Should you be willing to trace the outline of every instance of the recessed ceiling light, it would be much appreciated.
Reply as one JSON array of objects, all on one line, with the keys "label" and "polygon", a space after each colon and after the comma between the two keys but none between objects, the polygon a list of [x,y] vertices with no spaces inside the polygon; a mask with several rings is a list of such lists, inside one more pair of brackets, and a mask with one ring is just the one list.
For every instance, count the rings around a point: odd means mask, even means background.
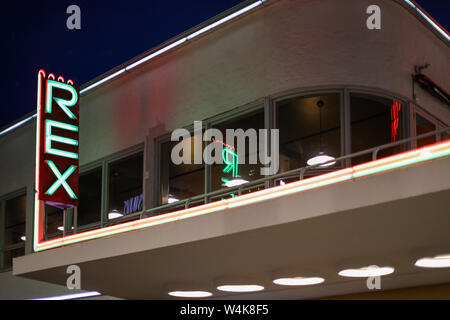
[{"label": "recessed ceiling light", "polygon": [[254,292],[264,290],[264,287],[259,285],[255,285],[253,284],[251,285],[222,285],[217,287],[217,289],[221,291],[232,292]]},{"label": "recessed ceiling light", "polygon": [[373,266],[370,266],[366,267],[351,269],[346,269],[339,272],[339,275],[345,277],[362,277],[364,278],[369,277],[382,276],[390,274],[394,272],[394,268],[392,267],[387,266],[383,267]]},{"label": "recessed ceiling light", "polygon": [[24,235],[19,238],[23,241],[26,241],[26,236]]},{"label": "recessed ceiling light", "polygon": [[289,277],[287,278],[281,278],[273,280],[274,283],[279,285],[294,286],[312,285],[317,284],[324,282],[324,279],[320,277]]},{"label": "recessed ceiling light", "polygon": [[68,300],[85,298],[90,297],[97,296],[101,295],[101,293],[94,291],[90,291],[92,292],[85,292],[74,294],[65,295],[50,297],[41,298],[31,299],[29,300]]},{"label": "recessed ceiling light", "polygon": [[211,292],[203,291],[172,291],[168,293],[168,294],[175,297],[194,298],[200,298],[212,296],[212,294]]},{"label": "recessed ceiling light", "polygon": [[432,257],[425,257],[420,259],[416,261],[415,266],[419,267],[428,268],[445,268],[450,267],[450,254],[447,254],[443,255],[439,255]]}]

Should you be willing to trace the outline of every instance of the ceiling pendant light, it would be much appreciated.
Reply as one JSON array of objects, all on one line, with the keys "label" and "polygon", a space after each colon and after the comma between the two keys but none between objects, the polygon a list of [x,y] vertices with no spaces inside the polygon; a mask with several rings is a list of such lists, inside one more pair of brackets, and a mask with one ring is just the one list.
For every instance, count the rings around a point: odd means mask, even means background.
[{"label": "ceiling pendant light", "polygon": [[225,182],[225,186],[229,187],[233,187],[245,184],[249,182],[249,181],[246,180],[239,176],[237,176],[232,179]]},{"label": "ceiling pendant light", "polygon": [[315,156],[306,161],[309,166],[318,165],[321,167],[324,167],[333,165],[336,163],[335,158],[329,155],[328,155],[322,151],[322,119],[321,112],[323,105],[324,107],[324,102],[320,99],[317,103],[317,107],[319,108],[320,128],[320,134],[319,153]]},{"label": "ceiling pendant light", "polygon": [[169,194],[167,202],[169,204],[174,203],[179,201],[179,199],[174,196]]},{"label": "ceiling pendant light", "polygon": [[113,209],[115,210],[112,210],[112,211],[108,213],[108,219],[115,219],[123,216],[123,214],[117,210]]}]

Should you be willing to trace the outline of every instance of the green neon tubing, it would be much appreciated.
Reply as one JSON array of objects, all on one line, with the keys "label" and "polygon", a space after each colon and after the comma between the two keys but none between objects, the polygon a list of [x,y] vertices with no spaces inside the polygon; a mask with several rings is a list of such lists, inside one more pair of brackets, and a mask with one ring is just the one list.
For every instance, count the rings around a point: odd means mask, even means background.
[{"label": "green neon tubing", "polygon": [[74,159],[78,159],[78,154],[73,152],[66,151],[54,148],[53,149],[51,145],[52,141],[78,146],[78,141],[73,139],[51,134],[52,127],[55,127],[74,132],[78,132],[78,127],[73,125],[53,120],[47,119],[45,125],[46,131],[45,153],[52,154],[60,156]]},{"label": "green neon tubing", "polygon": [[[52,80],[48,79],[47,82],[47,88],[46,93],[47,91],[46,104],[46,113],[52,113],[52,97],[70,119],[76,119],[75,115],[72,112],[69,108],[73,106],[77,103],[78,99],[78,95],[75,89],[71,86],[67,84]],[[53,97],[53,87],[54,87],[71,92],[72,98],[69,100],[58,98]]]},{"label": "green neon tubing", "polygon": [[[226,165],[227,165],[223,170],[224,173],[228,173],[233,170],[232,174],[233,178],[238,176],[238,154],[231,150],[227,148],[224,148],[222,154],[223,160]],[[232,161],[231,163],[228,159],[228,154],[232,154]]]},{"label": "green neon tubing", "polygon": [[73,172],[75,171],[76,167],[75,165],[71,165],[62,175],[52,160],[46,160],[46,162],[56,177],[57,179],[53,184],[46,192],[46,194],[51,195],[53,195],[60,186],[64,186],[63,187],[71,198],[73,199],[77,199],[76,195],[66,181]]}]

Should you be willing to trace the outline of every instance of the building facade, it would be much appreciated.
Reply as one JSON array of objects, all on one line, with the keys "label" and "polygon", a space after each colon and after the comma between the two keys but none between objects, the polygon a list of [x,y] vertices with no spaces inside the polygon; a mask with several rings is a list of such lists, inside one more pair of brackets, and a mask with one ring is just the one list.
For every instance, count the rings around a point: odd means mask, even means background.
[{"label": "building facade", "polygon": [[[2,298],[34,298],[65,293],[67,265],[78,265],[82,271],[81,289],[124,299],[168,299],[172,291],[206,291],[214,298],[294,299],[344,296],[365,297],[406,291],[404,297],[450,297],[450,269],[421,268],[414,265],[417,259],[450,253],[450,165],[448,137],[450,121],[449,94],[449,35],[413,2],[397,0],[362,1],[358,0],[334,1],[270,0],[245,2],[81,86],[80,110],[79,207],[65,211],[46,205],[44,245],[36,251],[34,215],[36,125],[33,119],[0,137],[1,166],[2,263],[1,286],[18,295],[2,293]],[[279,173],[271,176],[261,175],[262,163],[247,163],[256,150],[240,153],[245,160],[234,175],[226,170],[227,164],[174,164],[170,156],[178,141],[171,141],[171,133],[178,128],[186,128],[193,137],[184,140],[185,146],[192,146],[190,159],[212,142],[200,136],[208,129],[215,128],[225,136],[226,129],[279,129]],[[365,278],[344,278],[339,271],[373,265],[393,267],[395,271],[381,278],[381,289],[370,290]],[[323,282],[307,286],[282,286],[272,280],[291,277],[322,278]],[[367,8],[375,3],[381,10],[381,29],[369,29]],[[259,291],[245,293],[221,291],[218,286],[256,284]],[[311,158],[322,152],[337,160],[330,165],[307,167]],[[238,176],[248,182],[230,190],[226,182]],[[356,175],[367,164],[373,170]],[[377,159],[392,159],[391,167]],[[194,121],[201,121],[200,131],[195,128]],[[417,158],[406,161],[400,155]],[[417,150],[426,150],[422,159]]]}]

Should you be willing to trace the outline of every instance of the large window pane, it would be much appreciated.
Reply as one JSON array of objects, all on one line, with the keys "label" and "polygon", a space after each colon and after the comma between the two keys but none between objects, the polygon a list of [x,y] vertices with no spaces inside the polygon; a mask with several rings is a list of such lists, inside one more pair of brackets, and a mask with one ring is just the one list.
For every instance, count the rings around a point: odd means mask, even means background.
[{"label": "large window pane", "polygon": [[[277,103],[276,114],[276,124],[280,131],[280,172],[284,172],[306,166],[309,159],[316,157],[320,154],[324,154],[335,158],[339,157],[341,154],[340,94],[337,93],[326,94],[298,97],[282,101]],[[319,167],[306,173],[306,176],[314,174],[318,174],[324,171],[334,170],[335,165],[324,167]]]},{"label": "large window pane", "polygon": [[16,197],[12,199],[6,200],[5,207],[5,232],[4,245],[6,246],[22,242],[24,238],[25,234],[26,210],[26,195],[21,195],[23,196]]},{"label": "large window pane", "polygon": [[143,190],[142,184],[143,182],[143,153],[139,153],[139,154],[111,163],[109,169],[109,203],[108,212],[114,212],[125,216],[138,211],[142,210]]},{"label": "large window pane", "polygon": [[98,168],[91,171],[83,174],[79,176],[79,199],[77,223],[80,226],[101,221],[101,203],[102,181],[102,168]]},{"label": "large window pane", "polygon": [[[216,190],[233,185],[233,181],[241,180],[241,182],[256,180],[262,178],[260,172],[261,164],[259,160],[259,130],[264,128],[264,111],[261,110],[254,113],[247,115],[225,122],[212,127],[221,131],[223,137],[222,141],[211,142],[219,145],[221,152],[220,157],[223,163],[221,164],[213,164],[211,168],[211,180],[212,190]],[[236,133],[233,141],[228,141],[226,135],[226,129],[235,130],[242,129],[242,136],[238,138]],[[251,147],[249,142],[251,138],[256,143]],[[214,152],[211,156],[215,156]],[[238,142],[241,138],[241,143]]]},{"label": "large window pane", "polygon": [[[160,204],[164,204],[171,203],[198,195],[203,194],[205,190],[205,167],[202,159],[202,164],[194,164],[194,137],[191,138],[180,141],[171,141],[161,144],[160,175]],[[190,164],[184,163],[178,165],[173,163],[171,156],[172,149],[179,143],[182,143],[183,147],[179,155],[181,157],[185,156],[190,158]],[[197,137],[198,141],[202,141],[202,151],[204,146],[202,137]],[[183,154],[190,151],[189,156]]]},{"label": "large window pane", "polygon": [[[417,113],[415,114],[416,118],[416,134],[417,136],[431,132],[437,130],[436,125],[431,122]],[[417,148],[422,147],[426,145],[432,144],[436,142],[436,135],[433,135],[428,137],[420,139],[417,140]]]},{"label": "large window pane", "polygon": [[[382,97],[371,95],[354,93],[350,95],[351,111],[351,151],[353,153],[399,140],[403,138],[403,127],[402,114],[404,108],[399,102]],[[379,158],[394,154],[402,151],[402,147],[398,146],[380,151],[377,158]],[[352,159],[352,164],[356,164],[366,162],[372,160],[372,154],[366,154]]]}]

